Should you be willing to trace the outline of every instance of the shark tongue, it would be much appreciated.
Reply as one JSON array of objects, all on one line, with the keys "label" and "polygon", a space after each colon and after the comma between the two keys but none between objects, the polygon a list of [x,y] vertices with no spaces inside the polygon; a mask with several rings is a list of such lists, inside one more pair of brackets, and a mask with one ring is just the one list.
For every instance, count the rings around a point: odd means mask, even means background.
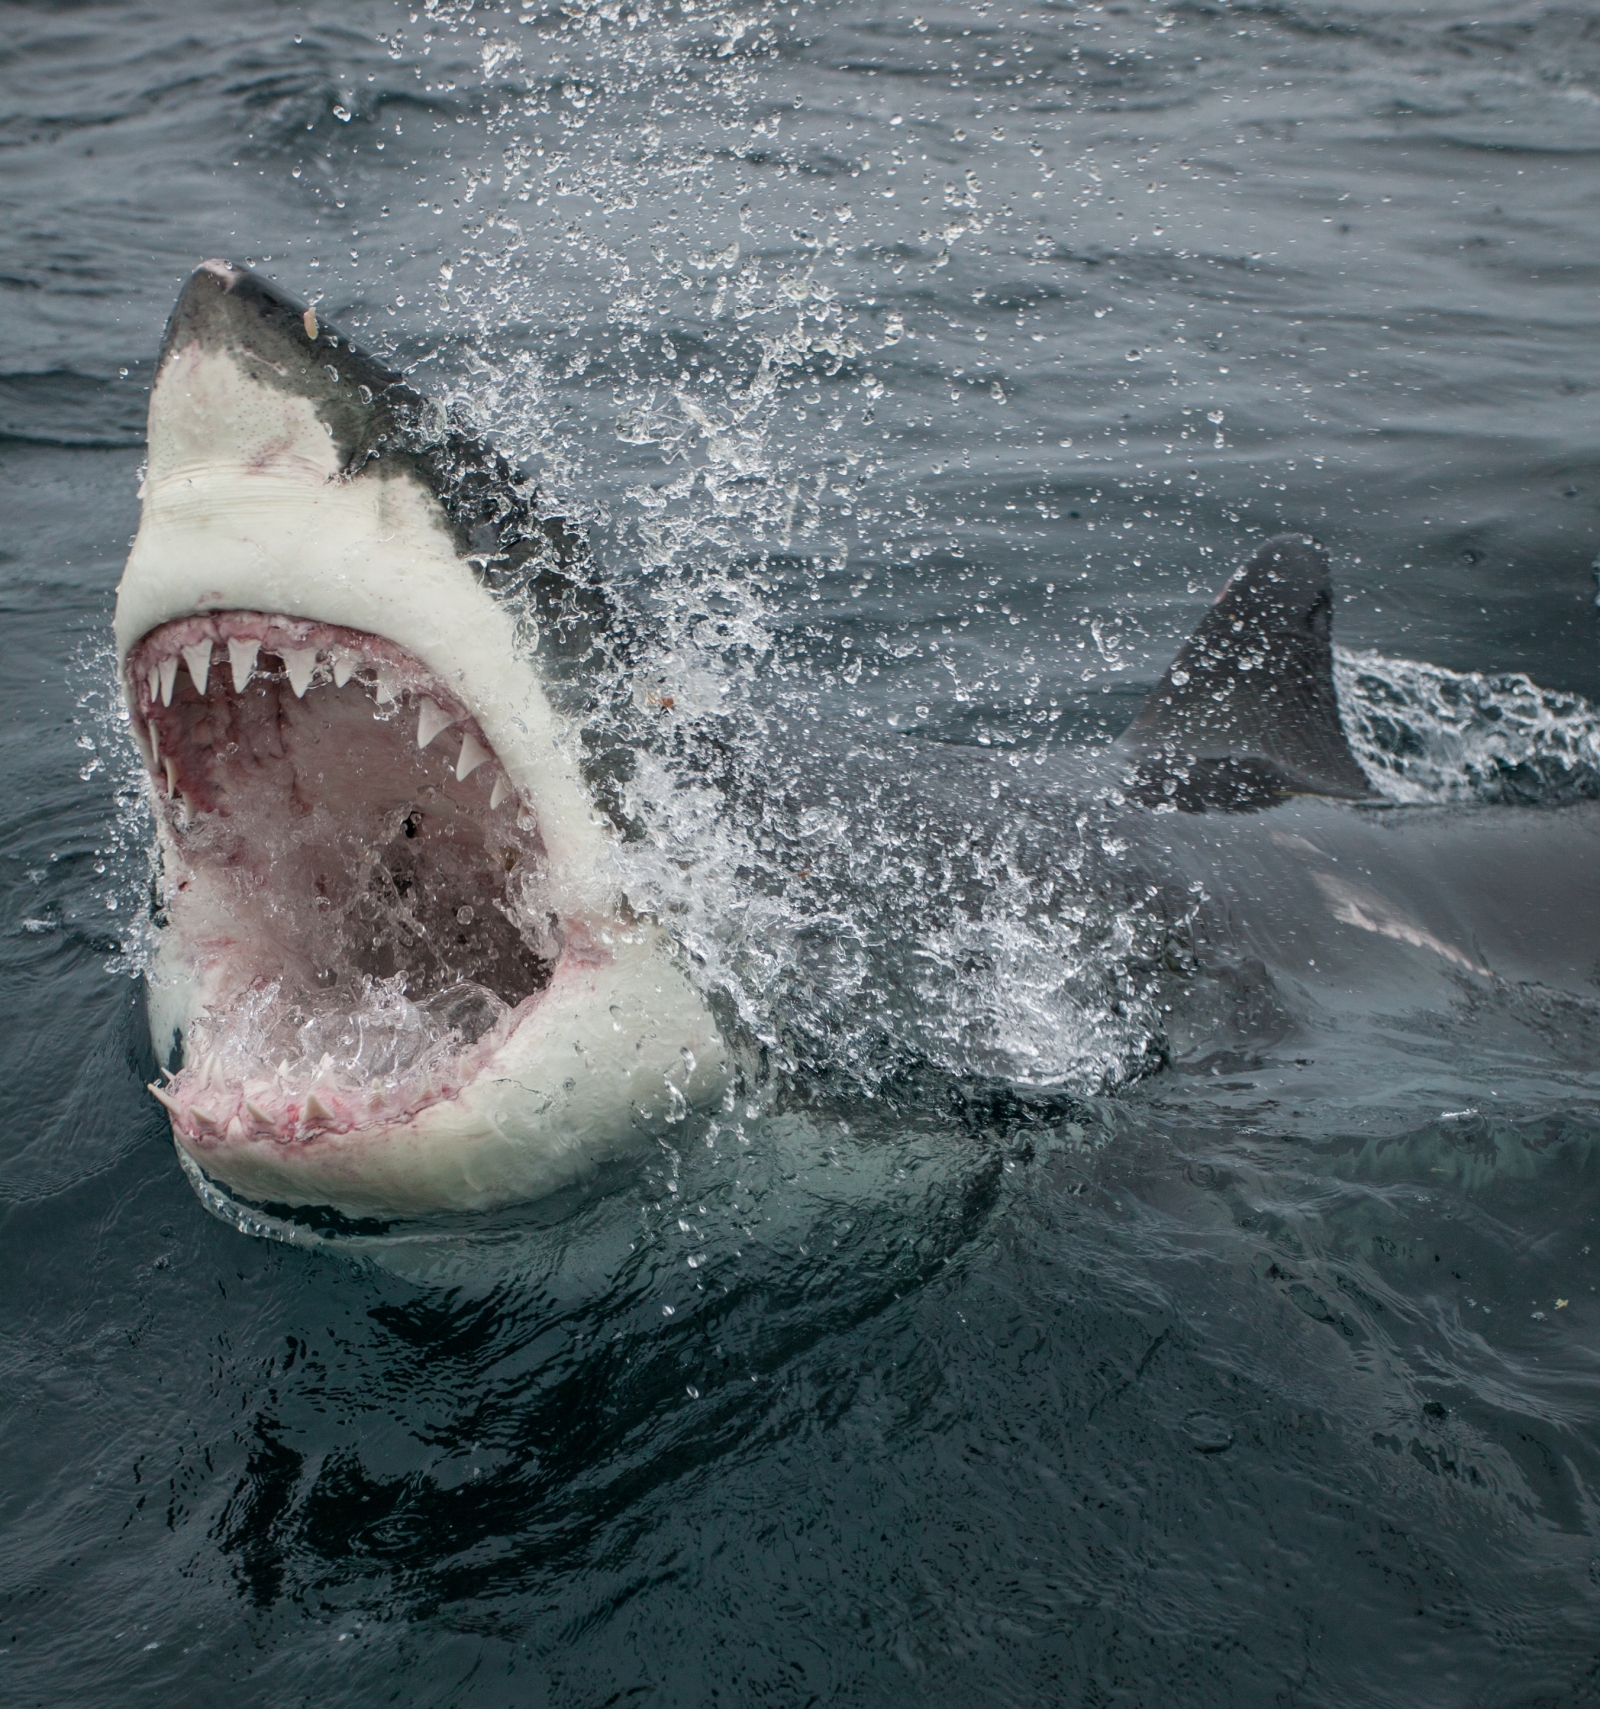
[{"label": "shark tongue", "polygon": [[204,1135],[237,1120],[249,1130],[293,1137],[312,1127],[358,1126],[378,1110],[392,1116],[451,1090],[469,1054],[508,1026],[515,1009],[547,986],[562,946],[549,909],[543,850],[535,823],[477,723],[417,661],[376,636],[259,613],[227,613],[168,623],[129,654],[130,694],[166,830],[169,924],[187,947],[210,1000],[187,1045],[188,1066],[164,1095],[179,1124]]}]

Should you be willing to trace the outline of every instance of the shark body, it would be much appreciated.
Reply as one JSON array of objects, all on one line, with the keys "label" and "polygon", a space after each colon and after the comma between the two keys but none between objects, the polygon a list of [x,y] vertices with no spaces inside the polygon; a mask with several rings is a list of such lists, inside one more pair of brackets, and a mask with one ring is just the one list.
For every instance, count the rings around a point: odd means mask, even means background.
[{"label": "shark body", "polygon": [[[186,284],[165,335],[152,394],[142,519],[118,593],[115,643],[132,726],[151,780],[163,878],[149,1008],[155,1048],[176,1072],[155,1088],[189,1166],[248,1202],[384,1214],[485,1208],[551,1191],[634,1139],[728,1095],[735,1056],[669,935],[628,906],[602,779],[572,733],[584,675],[604,653],[611,612],[581,537],[540,510],[500,457],[268,280],[209,261]],[[1597,813],[1452,815],[1382,812],[1344,734],[1334,685],[1327,557],[1312,541],[1287,535],[1267,543],[1237,572],[1096,774],[1031,801],[1033,859],[1081,886],[1183,922],[1188,941],[1221,965],[1260,967],[1273,990],[1360,1007],[1375,967],[1397,986],[1526,979],[1580,995],[1600,964]],[[928,788],[971,800],[968,756],[925,764]],[[1187,1022],[1193,1048],[1256,1023],[1212,1014]],[[860,752],[825,764],[829,794],[847,793]],[[862,775],[861,797],[894,802],[900,780]],[[1072,806],[1075,786],[1099,801],[1091,821]],[[921,916],[907,903],[901,940],[915,940]]]}]

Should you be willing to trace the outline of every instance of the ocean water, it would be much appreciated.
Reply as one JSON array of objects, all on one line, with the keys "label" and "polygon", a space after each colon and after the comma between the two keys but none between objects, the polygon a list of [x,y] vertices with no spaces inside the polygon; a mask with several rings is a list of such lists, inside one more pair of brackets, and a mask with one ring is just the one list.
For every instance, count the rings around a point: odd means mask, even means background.
[{"label": "ocean water", "polygon": [[[0,48],[0,713],[0,1015],[0,1698],[20,1704],[1574,1704],[1600,1701],[1599,991],[1449,968],[1409,981],[1400,944],[1343,1010],[1238,973],[1230,1009],[1167,1015],[1128,983],[1142,948],[1136,907],[1075,916],[1050,781],[1124,725],[1237,560],[1274,531],[1314,532],[1332,553],[1344,718],[1395,836],[1500,837],[1505,895],[1547,884],[1537,851],[1583,840],[1599,795],[1600,24],[1582,7],[965,4],[182,5],[13,4]],[[666,740],[641,759],[627,881],[672,927],[756,1060],[741,1103],[544,1204],[447,1226],[232,1225],[196,1197],[155,1104],[138,977],[149,879],[139,782],[112,708],[108,617],[136,510],[146,392],[162,324],[187,270],[214,253],[256,265],[480,422],[576,517],[651,634],[640,676],[739,760],[728,790]],[[1580,862],[1537,899],[1586,938],[1600,889]],[[1249,865],[1233,905],[1270,904],[1271,866]],[[798,840],[816,853],[801,883],[779,871]]]}]

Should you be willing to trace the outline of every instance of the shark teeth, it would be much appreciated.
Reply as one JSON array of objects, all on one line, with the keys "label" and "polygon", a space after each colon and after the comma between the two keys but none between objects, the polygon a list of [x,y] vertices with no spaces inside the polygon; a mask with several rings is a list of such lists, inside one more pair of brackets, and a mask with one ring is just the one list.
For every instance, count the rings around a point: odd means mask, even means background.
[{"label": "shark teeth", "polygon": [[228,648],[233,685],[236,692],[242,692],[251,678],[260,649],[260,640],[247,640],[229,639]]},{"label": "shark teeth", "polygon": [[147,1089],[173,1116],[181,1116],[183,1112],[182,1106],[156,1083],[147,1083]]},{"label": "shark teeth", "polygon": [[297,698],[303,698],[317,665],[317,648],[297,649],[283,648],[280,652],[291,689]]},{"label": "shark teeth", "polygon": [[455,773],[458,781],[463,781],[475,770],[490,759],[489,751],[469,732],[464,735]]},{"label": "shark teeth", "polygon": [[[128,665],[128,696],[134,734],[167,829],[185,833],[246,810],[238,756],[252,743],[256,770],[311,751],[329,730],[339,729],[339,746],[359,727],[351,722],[357,699],[364,699],[378,724],[400,723],[391,736],[404,742],[401,708],[414,712],[415,753],[428,752],[430,779],[418,778],[419,802],[441,789],[455,796],[453,811],[495,811],[518,797],[490,740],[452,688],[385,639],[299,617],[218,611],[175,620],[149,633]],[[214,1101],[227,1093],[210,1083],[210,1068],[195,1064]],[[326,751],[316,764],[344,765],[345,755]],[[480,773],[484,780],[467,798],[458,787]],[[291,698],[306,703],[307,712],[290,714]],[[191,836],[186,845],[191,859],[203,855]],[[307,698],[310,687],[319,685],[329,697]],[[193,685],[176,692],[182,668]]]},{"label": "shark teeth", "polygon": [[313,1091],[306,1098],[304,1108],[304,1120],[309,1121],[328,1121],[332,1119],[333,1113]]},{"label": "shark teeth", "polygon": [[182,655],[198,694],[205,695],[213,647],[209,640],[182,649]]},{"label": "shark teeth", "polygon": [[431,697],[422,696],[419,701],[419,715],[417,742],[419,749],[426,749],[435,738],[454,721],[450,715],[441,709]]}]

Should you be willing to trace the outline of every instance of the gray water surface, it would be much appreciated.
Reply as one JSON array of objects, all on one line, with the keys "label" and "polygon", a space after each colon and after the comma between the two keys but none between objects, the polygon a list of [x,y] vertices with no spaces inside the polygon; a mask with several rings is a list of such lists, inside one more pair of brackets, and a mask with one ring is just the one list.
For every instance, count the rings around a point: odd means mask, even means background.
[{"label": "gray water surface", "polygon": [[[0,678],[4,904],[0,1104],[0,1696],[19,1704],[1573,1704],[1600,1700],[1599,994],[1430,969],[1367,986],[1359,1010],[1269,993],[1247,967],[1174,1022],[1125,1000],[1113,932],[1067,940],[1039,912],[1050,825],[1033,790],[1123,725],[1239,558],[1280,528],[1313,531],[1333,554],[1338,633],[1365,709],[1402,707],[1418,812],[1576,816],[1600,790],[1594,561],[1600,549],[1600,22],[1582,7],[737,4],[12,6],[0,48]],[[151,1078],[137,973],[147,882],[137,781],[108,706],[111,595],[136,518],[145,398],[162,323],[186,271],[216,253],[256,265],[485,424],[593,534],[608,570],[660,629],[648,664],[777,786],[820,729],[890,757],[938,868],[1027,833],[1038,859],[911,944],[916,978],[887,975],[915,843],[872,838],[873,802],[848,793],[799,827],[825,856],[802,888],[763,883],[764,831],[660,758],[635,787],[652,834],[634,872],[768,1063],[747,1104],[554,1201],[463,1225],[251,1239],[205,1212],[176,1163]],[[1478,674],[1467,689],[1384,658]],[[1583,882],[1550,906],[1600,907]]]}]

